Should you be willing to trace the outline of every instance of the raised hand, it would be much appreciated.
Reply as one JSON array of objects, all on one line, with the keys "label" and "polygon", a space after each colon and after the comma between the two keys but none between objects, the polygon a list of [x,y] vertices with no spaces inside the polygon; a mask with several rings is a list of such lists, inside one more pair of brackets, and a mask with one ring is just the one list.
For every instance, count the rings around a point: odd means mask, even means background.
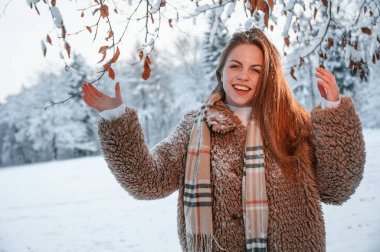
[{"label": "raised hand", "polygon": [[340,91],[335,79],[334,75],[330,72],[322,68],[318,67],[316,68],[317,74],[316,72],[315,76],[320,79],[317,80],[318,88],[319,91],[322,97],[329,101],[334,101],[334,102],[339,100]]},{"label": "raised hand", "polygon": [[107,110],[113,109],[119,106],[123,103],[120,88],[120,84],[118,81],[115,86],[115,97],[111,97],[101,92],[92,85],[93,84],[87,83],[83,84],[82,88],[83,92],[83,96],[82,97],[85,103],[90,107],[100,112]]}]

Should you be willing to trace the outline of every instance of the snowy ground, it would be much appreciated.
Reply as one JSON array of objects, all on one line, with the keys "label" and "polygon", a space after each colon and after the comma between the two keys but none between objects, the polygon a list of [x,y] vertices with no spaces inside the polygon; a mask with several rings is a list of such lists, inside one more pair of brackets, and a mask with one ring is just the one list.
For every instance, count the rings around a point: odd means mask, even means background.
[{"label": "snowy ground", "polygon": [[[128,196],[118,184],[108,169],[102,157],[94,157],[56,162],[52,162],[0,169],[0,252],[63,252],[76,251],[80,252],[115,251],[160,251],[165,252],[180,251],[177,235],[176,220],[176,193],[165,199],[154,201],[138,201]],[[380,251],[380,170],[376,167],[380,161],[380,138],[380,130],[365,130],[367,157],[367,163],[363,180],[355,195],[342,206],[323,206],[325,215],[327,238],[327,252],[343,251],[370,252]]]}]

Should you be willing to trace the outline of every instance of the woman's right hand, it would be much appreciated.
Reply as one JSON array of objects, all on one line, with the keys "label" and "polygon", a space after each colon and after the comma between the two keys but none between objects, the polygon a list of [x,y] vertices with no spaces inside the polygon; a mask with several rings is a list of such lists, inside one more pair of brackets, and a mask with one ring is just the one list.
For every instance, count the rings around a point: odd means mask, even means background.
[{"label": "woman's right hand", "polygon": [[84,83],[82,87],[83,92],[83,96],[82,97],[85,103],[92,108],[100,112],[104,111],[105,110],[110,110],[116,108],[122,104],[122,100],[120,88],[120,84],[118,81],[115,86],[115,97],[111,97],[101,92],[97,89],[90,83]]}]

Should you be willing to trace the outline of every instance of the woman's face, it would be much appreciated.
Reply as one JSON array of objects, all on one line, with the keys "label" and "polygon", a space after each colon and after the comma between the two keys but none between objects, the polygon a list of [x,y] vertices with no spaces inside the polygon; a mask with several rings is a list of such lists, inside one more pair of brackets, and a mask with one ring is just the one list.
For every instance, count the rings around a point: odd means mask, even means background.
[{"label": "woman's face", "polygon": [[251,44],[242,44],[232,49],[226,60],[222,73],[223,88],[226,94],[226,100],[227,104],[238,107],[247,107],[251,106],[254,93],[258,85],[260,74],[263,69],[263,53],[258,46]]}]

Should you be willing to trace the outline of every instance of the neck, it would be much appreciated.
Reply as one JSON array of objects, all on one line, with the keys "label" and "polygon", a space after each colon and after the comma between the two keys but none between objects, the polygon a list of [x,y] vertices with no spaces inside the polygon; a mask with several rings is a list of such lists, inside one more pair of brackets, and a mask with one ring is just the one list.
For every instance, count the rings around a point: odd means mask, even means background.
[{"label": "neck", "polygon": [[234,112],[239,118],[242,123],[245,127],[247,126],[249,121],[251,117],[252,111],[252,107],[238,107],[228,104],[226,104],[228,108]]}]

